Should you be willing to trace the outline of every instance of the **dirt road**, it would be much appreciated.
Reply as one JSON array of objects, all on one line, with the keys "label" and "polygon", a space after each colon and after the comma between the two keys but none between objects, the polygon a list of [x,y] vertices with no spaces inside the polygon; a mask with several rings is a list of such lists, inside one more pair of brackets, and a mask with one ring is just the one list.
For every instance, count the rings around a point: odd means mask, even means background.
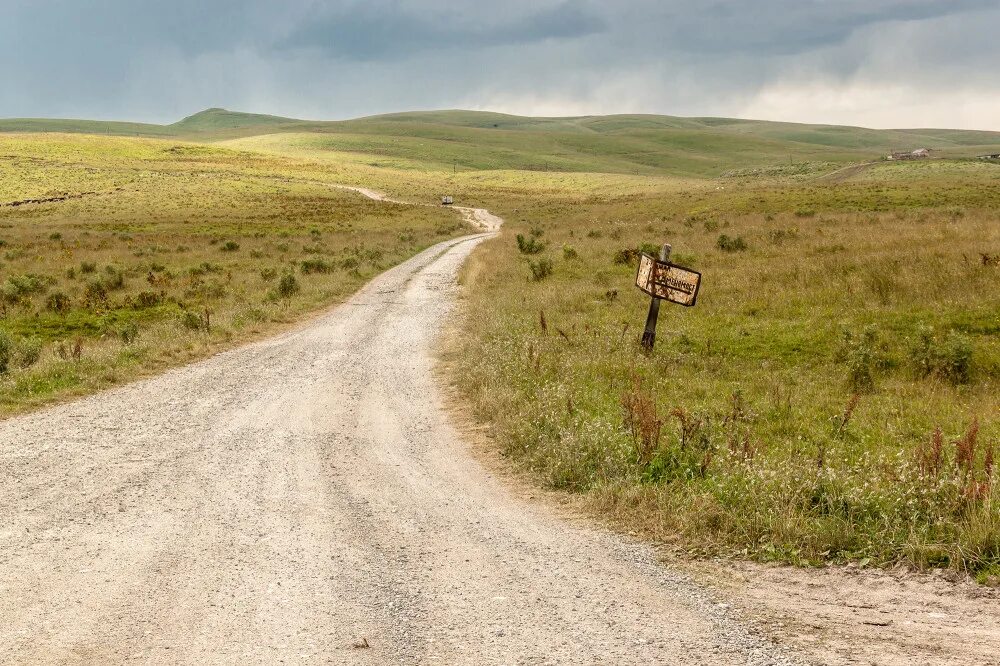
[{"label": "dirt road", "polygon": [[[470,456],[465,443],[450,426],[432,376],[432,341],[453,300],[456,270],[484,234],[441,243],[377,278],[349,301],[296,331],[99,395],[0,423],[0,655],[2,663],[319,663],[398,664],[778,664],[793,663],[730,617],[728,607],[686,576],[661,567],[650,549],[569,521],[520,500]],[[492,228],[500,220],[476,210],[466,214]]]}]

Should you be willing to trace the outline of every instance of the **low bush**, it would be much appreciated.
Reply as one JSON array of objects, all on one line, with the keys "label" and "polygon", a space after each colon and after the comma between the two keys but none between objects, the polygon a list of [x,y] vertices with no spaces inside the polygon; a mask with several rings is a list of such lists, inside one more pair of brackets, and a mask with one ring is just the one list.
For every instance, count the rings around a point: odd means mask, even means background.
[{"label": "low bush", "polygon": [[303,274],[310,274],[314,273],[325,274],[331,273],[335,270],[335,266],[319,258],[303,260],[300,264],[300,269]]},{"label": "low bush", "polygon": [[911,343],[908,357],[917,374],[922,377],[932,375],[941,377],[954,384],[967,384],[971,380],[974,350],[974,344],[970,338],[956,331],[951,331],[944,335],[938,335],[932,328],[922,328]]},{"label": "low bush", "polygon": [[27,274],[10,276],[0,289],[0,296],[4,302],[12,304],[18,303],[33,295],[44,293],[55,280],[50,277],[31,273]]},{"label": "low bush", "polygon": [[185,310],[180,313],[179,321],[182,327],[188,330],[201,330],[203,326],[203,321],[201,316],[196,312],[189,310]]},{"label": "low bush", "polygon": [[129,322],[122,325],[118,330],[118,334],[124,344],[130,345],[137,341],[139,334],[139,327],[133,322]]},{"label": "low bush", "polygon": [[57,291],[48,295],[46,299],[46,307],[48,310],[62,314],[67,312],[71,306],[71,298],[62,291]]},{"label": "low bush", "polygon": [[300,286],[295,276],[291,273],[284,273],[280,279],[277,288],[277,293],[280,298],[288,299],[300,291]]},{"label": "low bush", "polygon": [[0,374],[8,373],[14,352],[14,338],[7,332],[0,329]]},{"label": "low bush", "polygon": [[531,279],[534,281],[541,281],[553,274],[554,270],[554,265],[551,259],[546,258],[542,258],[537,261],[529,261],[529,266],[531,273]]},{"label": "low bush", "polygon": [[538,241],[534,236],[526,238],[523,234],[518,234],[516,237],[518,248],[521,253],[531,255],[541,253],[545,248],[545,243]]},{"label": "low bush", "polygon": [[865,393],[873,391],[876,385],[876,374],[887,366],[888,360],[888,351],[886,345],[880,342],[877,331],[869,326],[860,335],[846,329],[842,335],[841,347],[838,351],[837,360],[846,367],[848,374],[848,383],[851,390],[857,393]]},{"label": "low bush", "polygon": [[41,356],[42,348],[42,341],[36,338],[22,338],[14,345],[13,364],[22,369],[26,369],[37,363]]},{"label": "low bush", "polygon": [[741,252],[747,250],[748,246],[744,239],[740,236],[735,237],[731,237],[725,234],[721,234],[717,239],[716,243],[716,247],[721,250],[727,252]]},{"label": "low bush", "polygon": [[137,308],[149,308],[154,307],[160,303],[162,298],[161,294],[151,291],[146,290],[139,292],[136,296],[135,302]]}]

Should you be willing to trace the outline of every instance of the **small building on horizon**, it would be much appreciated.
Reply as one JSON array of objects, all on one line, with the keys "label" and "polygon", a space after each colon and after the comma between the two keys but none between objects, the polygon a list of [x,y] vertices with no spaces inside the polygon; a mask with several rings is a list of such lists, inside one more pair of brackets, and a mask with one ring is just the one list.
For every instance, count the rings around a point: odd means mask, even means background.
[{"label": "small building on horizon", "polygon": [[919,148],[911,151],[894,151],[885,159],[892,160],[903,160],[926,159],[930,157],[930,149],[924,148]]}]

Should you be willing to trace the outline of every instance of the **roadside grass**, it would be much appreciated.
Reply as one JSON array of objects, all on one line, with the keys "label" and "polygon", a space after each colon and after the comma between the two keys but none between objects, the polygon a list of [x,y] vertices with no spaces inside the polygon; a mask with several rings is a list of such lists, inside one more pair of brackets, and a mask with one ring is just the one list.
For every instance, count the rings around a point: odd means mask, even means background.
[{"label": "roadside grass", "polygon": [[[995,463],[1000,427],[1000,266],[983,257],[1000,254],[1000,216],[992,166],[942,162],[932,165],[877,167],[860,180],[822,186],[756,178],[660,193],[586,197],[577,191],[549,195],[529,205],[515,196],[495,209],[508,220],[500,237],[485,244],[464,269],[465,302],[462,341],[447,353],[458,387],[468,396],[506,454],[550,486],[585,495],[599,513],[621,525],[696,552],[807,564],[853,561],[872,566],[899,563],[988,573],[1000,566],[1000,500]],[[637,344],[649,300],[633,287],[637,249],[672,242],[675,261],[705,273],[697,307],[663,306],[656,350],[646,355]],[[539,279],[533,263],[550,261],[552,273]],[[540,252],[524,253],[528,237],[545,246]],[[719,241],[722,237],[744,239],[741,249]]]},{"label": "roadside grass", "polygon": [[[456,383],[509,457],[551,486],[584,495],[601,516],[691,551],[806,564],[841,562],[953,567],[987,578],[1000,568],[1000,513],[994,460],[1000,432],[1000,196],[994,164],[957,160],[873,164],[835,181],[824,180],[847,156],[870,150],[886,136],[780,124],[731,128],[834,145],[828,154],[810,147],[785,164],[776,151],[723,157],[697,168],[635,170],[618,162],[627,155],[562,155],[572,173],[524,170],[550,148],[518,156],[535,137],[494,137],[490,163],[471,162],[466,148],[441,148],[452,131],[413,126],[376,118],[340,128],[341,137],[305,134],[306,126],[209,145],[107,137],[0,136],[1,202],[53,197],[50,203],[0,207],[0,265],[11,366],[0,385],[1,414],[180,363],[261,333],[348,294],[375,272],[441,238],[462,232],[457,217],[440,208],[382,205],[322,185],[331,182],[369,187],[408,201],[432,204],[448,193],[460,204],[484,206],[507,220],[500,236],[480,247],[464,268],[463,337],[448,354]],[[672,242],[675,262],[703,271],[706,281],[696,309],[663,306],[657,350],[647,355],[636,345],[649,301],[633,287],[636,252]],[[663,118],[565,120],[558,132],[616,131]],[[428,142],[357,138],[399,131]],[[440,118],[477,127],[482,115],[443,114]],[[522,130],[544,134],[545,119],[518,119]],[[696,165],[703,142],[674,135],[666,142],[686,141]],[[203,124],[223,128],[233,118],[213,114]],[[668,119],[673,123],[716,124],[719,119]],[[489,117],[499,127],[511,117]]]},{"label": "roadside grass", "polygon": [[0,374],[0,415],[8,415],[72,395],[79,395],[198,358],[273,330],[307,313],[342,300],[376,274],[440,240],[468,232],[457,214],[440,208],[403,206],[371,201],[357,194],[321,184],[336,181],[322,165],[305,166],[283,158],[240,153],[222,148],[153,140],[66,135],[0,135],[0,198],[0,333],[6,340],[11,361]]}]

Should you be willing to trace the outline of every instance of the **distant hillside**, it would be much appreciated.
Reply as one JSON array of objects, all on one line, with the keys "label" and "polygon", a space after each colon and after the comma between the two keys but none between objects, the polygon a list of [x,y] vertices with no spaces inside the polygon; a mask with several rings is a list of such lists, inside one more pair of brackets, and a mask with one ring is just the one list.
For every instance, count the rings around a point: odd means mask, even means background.
[{"label": "distant hillside", "polygon": [[187,117],[167,127],[177,133],[202,132],[214,132],[235,129],[272,127],[302,122],[293,119],[270,115],[256,114],[229,111],[221,108],[211,108]]},{"label": "distant hillside", "polygon": [[718,118],[688,118],[654,115],[628,115],[534,118],[487,112],[452,110],[386,114],[345,121],[310,121],[212,108],[170,125],[72,120],[18,119],[0,120],[0,132],[74,132],[172,138],[196,141],[218,141],[273,134],[294,134],[308,149],[359,153],[396,161],[403,165],[475,169],[505,169],[602,172],[712,176],[736,168],[756,167],[791,162],[853,162],[877,159],[890,151],[926,147],[943,156],[967,156],[1000,150],[1000,132],[929,129],[875,130],[866,128]]}]

